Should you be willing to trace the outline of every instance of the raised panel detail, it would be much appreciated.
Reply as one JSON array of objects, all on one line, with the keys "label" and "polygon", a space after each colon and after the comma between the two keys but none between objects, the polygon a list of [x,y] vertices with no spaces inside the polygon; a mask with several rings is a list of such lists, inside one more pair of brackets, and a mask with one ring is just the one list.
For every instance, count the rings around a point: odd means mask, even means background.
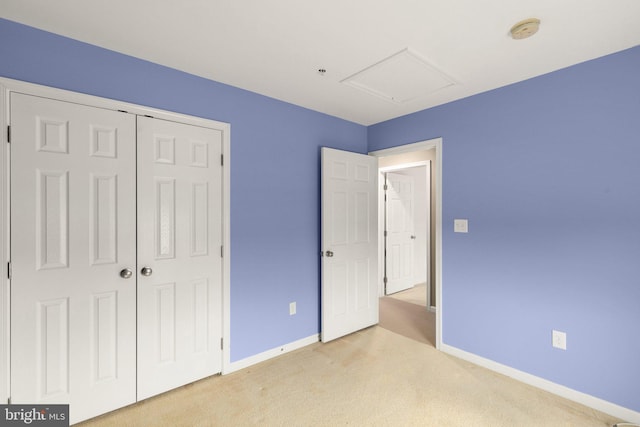
[{"label": "raised panel detail", "polygon": [[332,162],[331,173],[331,178],[336,179],[346,180],[348,176],[348,166],[346,162],[337,161],[333,161],[335,162]]},{"label": "raised panel detail", "polygon": [[193,291],[193,308],[194,334],[194,352],[197,353],[207,352],[209,348],[209,285],[207,279],[200,279],[192,281]]},{"label": "raised panel detail", "polygon": [[68,121],[36,116],[36,151],[56,153],[68,153]]},{"label": "raised panel detail", "polygon": [[206,142],[204,141],[190,140],[190,166],[195,167],[208,168],[208,147]]},{"label": "raised panel detail", "polygon": [[[349,269],[346,262],[337,262],[331,266],[331,279],[337,289],[348,289],[349,285],[348,271]],[[349,292],[334,292],[330,297],[331,304],[330,308],[332,317],[333,316],[347,315],[348,307]]]},{"label": "raised panel detail", "polygon": [[64,268],[68,267],[68,171],[45,171],[37,170],[36,185],[36,265],[38,270],[45,269]]},{"label": "raised panel detail", "polygon": [[155,233],[156,259],[170,259],[175,257],[175,179],[171,178],[156,177],[155,182],[156,196]]},{"label": "raised panel detail", "polygon": [[355,177],[355,181],[365,182],[369,182],[370,178],[369,167],[368,165],[356,165]]},{"label": "raised panel detail", "polygon": [[191,207],[191,256],[201,256],[208,255],[208,239],[209,235],[208,230],[208,202],[209,198],[208,193],[208,183],[193,183],[191,195],[192,200]]},{"label": "raised panel detail", "polygon": [[109,176],[97,175],[91,174],[90,207],[90,259],[92,265],[103,264],[117,263],[117,176],[113,175]]},{"label": "raised panel detail", "polygon": [[369,275],[371,270],[370,267],[370,263],[369,259],[360,259],[355,261],[355,306],[356,310],[367,309],[369,308],[369,287],[372,282]]},{"label": "raised panel detail", "polygon": [[369,237],[370,223],[369,196],[368,192],[359,192],[355,194],[355,222],[354,226],[355,230],[355,243],[368,243],[370,239]]},{"label": "raised panel detail", "polygon": [[176,339],[175,335],[176,331],[175,283],[160,285],[155,287],[156,326],[155,331],[157,347],[156,350],[156,359],[158,363],[171,363],[175,361],[176,353]]},{"label": "raised panel detail", "polygon": [[111,292],[93,295],[92,312],[92,371],[94,383],[117,379],[117,292]]},{"label": "raised panel detail", "polygon": [[112,128],[92,125],[90,128],[91,130],[90,155],[96,157],[117,158],[117,128]]},{"label": "raised panel detail", "polygon": [[69,345],[68,314],[68,298],[37,302],[37,357],[37,363],[38,393],[41,400],[58,394],[68,393],[69,379],[69,370],[68,349]]},{"label": "raised panel detail", "polygon": [[348,201],[346,192],[333,192],[331,196],[332,200],[330,205],[332,210],[330,217],[333,225],[330,245],[348,244],[348,237]]},{"label": "raised panel detail", "polygon": [[170,136],[155,135],[154,142],[155,162],[161,164],[175,164],[175,138]]}]

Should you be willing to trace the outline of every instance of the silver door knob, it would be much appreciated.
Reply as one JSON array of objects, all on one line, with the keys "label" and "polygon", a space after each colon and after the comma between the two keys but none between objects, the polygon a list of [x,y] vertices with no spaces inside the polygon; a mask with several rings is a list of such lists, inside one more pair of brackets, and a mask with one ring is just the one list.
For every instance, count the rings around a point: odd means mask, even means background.
[{"label": "silver door knob", "polygon": [[334,253],[331,251],[326,251],[326,256],[329,257],[333,257]]},{"label": "silver door knob", "polygon": [[141,273],[142,275],[147,277],[151,275],[153,271],[150,267],[144,267],[141,269]]},{"label": "silver door knob", "polygon": [[131,269],[127,268],[124,269],[120,271],[120,276],[125,279],[129,279],[133,275],[133,271]]}]

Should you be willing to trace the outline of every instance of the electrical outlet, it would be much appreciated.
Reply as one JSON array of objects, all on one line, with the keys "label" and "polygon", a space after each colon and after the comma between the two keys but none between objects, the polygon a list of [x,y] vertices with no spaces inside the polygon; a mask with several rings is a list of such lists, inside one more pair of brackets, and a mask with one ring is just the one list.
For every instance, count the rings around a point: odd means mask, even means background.
[{"label": "electrical outlet", "polygon": [[566,333],[564,332],[553,330],[552,333],[552,343],[553,347],[558,348],[564,350],[566,350]]},{"label": "electrical outlet", "polygon": [[296,304],[296,302],[291,302],[289,305],[289,314],[291,315],[295,315],[297,311]]}]

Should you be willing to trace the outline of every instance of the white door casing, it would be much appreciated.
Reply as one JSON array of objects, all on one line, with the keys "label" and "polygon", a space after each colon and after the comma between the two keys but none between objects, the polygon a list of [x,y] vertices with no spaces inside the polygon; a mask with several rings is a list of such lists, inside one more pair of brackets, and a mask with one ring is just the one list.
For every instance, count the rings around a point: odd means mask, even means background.
[{"label": "white door casing", "polygon": [[119,274],[124,268],[135,269],[135,115],[20,94],[11,93],[11,219],[12,288],[11,299],[11,403],[69,403],[71,423],[135,402],[136,288],[135,276],[126,280]]},{"label": "white door casing", "polygon": [[385,294],[391,294],[414,287],[414,266],[415,262],[414,251],[416,236],[414,222],[414,192],[415,184],[412,176],[389,172],[385,174],[386,180],[386,204],[385,215],[386,225],[385,230],[386,276],[387,280],[385,288]]},{"label": "white door casing", "polygon": [[326,342],[378,323],[378,303],[377,286],[378,268],[377,247],[378,243],[377,234],[377,158],[370,156],[322,147],[322,279],[321,340]]},{"label": "white door casing", "polygon": [[4,146],[0,150],[0,402],[8,402],[10,389],[9,354],[9,315],[10,311],[9,296],[8,260],[9,248],[8,209],[9,204],[8,197],[8,145],[3,142],[8,142],[7,114],[4,108],[7,104],[5,96],[5,89],[0,81],[0,136]]},{"label": "white door casing", "polygon": [[[145,117],[138,117],[138,400],[142,399],[220,372],[222,367],[221,341],[222,335],[222,168],[221,164],[222,131]],[[153,271],[146,277],[141,270],[146,267]]]},{"label": "white door casing", "polygon": [[[434,199],[434,207],[433,211],[435,224],[434,233],[431,238],[435,240],[434,255],[435,280],[436,328],[436,348],[440,349],[443,342],[443,316],[444,308],[442,292],[443,287],[442,278],[442,193],[443,149],[443,142],[442,138],[435,138],[435,139],[374,151],[368,154],[379,158],[401,154],[416,153],[422,151],[434,149],[435,155],[435,161],[434,165],[435,169],[435,186],[434,191],[431,195]],[[383,244],[379,244],[379,259],[383,260]],[[382,284],[382,276],[378,282]],[[414,166],[408,164],[404,167]]]}]

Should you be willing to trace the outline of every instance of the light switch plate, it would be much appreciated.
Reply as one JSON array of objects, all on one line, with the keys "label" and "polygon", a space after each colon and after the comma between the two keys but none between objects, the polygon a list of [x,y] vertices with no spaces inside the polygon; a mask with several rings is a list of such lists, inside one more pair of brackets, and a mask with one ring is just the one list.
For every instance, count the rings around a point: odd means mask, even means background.
[{"label": "light switch plate", "polygon": [[466,219],[454,219],[454,232],[459,233],[467,233],[468,231],[468,220]]}]

